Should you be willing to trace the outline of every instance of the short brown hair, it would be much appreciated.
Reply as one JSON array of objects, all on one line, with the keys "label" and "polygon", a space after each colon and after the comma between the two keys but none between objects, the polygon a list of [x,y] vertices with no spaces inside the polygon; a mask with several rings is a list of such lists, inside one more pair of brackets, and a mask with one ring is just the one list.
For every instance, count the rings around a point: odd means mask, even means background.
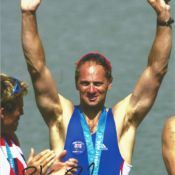
[{"label": "short brown hair", "polygon": [[113,77],[112,79],[112,66],[110,61],[105,56],[98,52],[90,52],[86,54],[81,57],[76,63],[75,77],[75,81],[77,82],[79,75],[79,70],[80,66],[84,64],[86,62],[93,61],[98,64],[102,66],[103,66],[104,70],[105,70],[105,74],[106,78],[110,81],[112,81]]}]

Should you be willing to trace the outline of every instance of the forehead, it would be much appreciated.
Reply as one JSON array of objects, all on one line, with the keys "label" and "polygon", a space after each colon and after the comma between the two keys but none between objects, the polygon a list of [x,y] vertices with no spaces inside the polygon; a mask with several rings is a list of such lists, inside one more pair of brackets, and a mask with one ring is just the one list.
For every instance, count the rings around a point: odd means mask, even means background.
[{"label": "forehead", "polygon": [[105,70],[103,66],[96,63],[92,61],[88,62],[86,62],[82,65],[80,66],[79,71],[79,78],[91,78],[89,77],[97,78],[106,79],[105,74]]}]

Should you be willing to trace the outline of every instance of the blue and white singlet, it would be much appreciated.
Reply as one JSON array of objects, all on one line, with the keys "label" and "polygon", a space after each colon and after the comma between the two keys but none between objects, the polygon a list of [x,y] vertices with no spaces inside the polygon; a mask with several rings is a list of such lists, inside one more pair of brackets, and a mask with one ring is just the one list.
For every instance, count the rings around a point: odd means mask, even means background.
[{"label": "blue and white singlet", "polygon": [[[119,150],[117,137],[116,128],[113,115],[112,113],[112,109],[110,108],[107,113],[106,125],[105,129],[104,134],[103,144],[101,146],[102,152],[101,150],[101,155],[99,168],[98,175],[129,175],[132,166],[127,164],[123,159],[121,155]],[[77,105],[75,108],[69,123],[66,138],[64,149],[67,150],[67,153],[64,159],[64,160],[68,160],[70,158],[74,158],[78,160],[78,172],[74,174],[77,175],[92,175],[92,169],[90,170],[88,161],[87,148],[80,119],[80,112]],[[91,135],[92,137],[93,144],[95,144],[96,133],[95,133]],[[81,169],[82,173],[79,173]]]}]

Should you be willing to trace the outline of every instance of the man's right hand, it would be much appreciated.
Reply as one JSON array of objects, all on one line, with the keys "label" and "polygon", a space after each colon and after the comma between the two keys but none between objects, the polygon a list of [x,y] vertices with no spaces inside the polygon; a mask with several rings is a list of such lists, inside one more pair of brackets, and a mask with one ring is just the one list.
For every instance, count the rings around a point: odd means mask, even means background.
[{"label": "man's right hand", "polygon": [[24,11],[36,11],[41,2],[41,0],[21,0],[21,10]]}]

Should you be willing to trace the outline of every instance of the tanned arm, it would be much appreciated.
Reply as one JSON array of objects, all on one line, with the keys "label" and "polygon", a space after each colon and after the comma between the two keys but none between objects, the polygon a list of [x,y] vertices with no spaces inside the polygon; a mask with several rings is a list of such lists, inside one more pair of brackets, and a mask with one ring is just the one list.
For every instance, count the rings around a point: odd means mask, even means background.
[{"label": "tanned arm", "polygon": [[41,40],[39,36],[38,30],[37,26],[36,11],[41,2],[41,0],[21,0],[22,22],[22,45],[26,62],[32,81],[35,93],[36,101],[39,109],[42,114],[47,125],[52,125],[52,124],[57,122],[59,126],[59,124],[62,120],[63,108],[62,110],[61,100],[64,105],[64,101],[66,104],[66,101],[63,97],[59,98],[58,92],[53,78],[50,71],[47,66],[46,64],[45,55]]},{"label": "tanned arm", "polygon": [[[148,58],[148,62],[147,66],[141,75],[136,85],[131,94],[120,103],[115,105],[113,109],[114,116],[117,118],[118,116],[119,123],[116,122],[120,150],[125,160],[129,163],[131,163],[132,155],[134,147],[136,132],[137,128],[151,108],[155,100],[162,81],[167,71],[169,58],[170,56],[172,45],[172,29],[171,25],[163,26],[159,24],[157,26],[155,38],[152,45]],[[157,15],[157,20],[160,24],[169,20],[171,16],[170,9],[170,5],[163,0],[148,0],[149,4],[153,7]],[[120,123],[120,126],[117,124]]]}]

